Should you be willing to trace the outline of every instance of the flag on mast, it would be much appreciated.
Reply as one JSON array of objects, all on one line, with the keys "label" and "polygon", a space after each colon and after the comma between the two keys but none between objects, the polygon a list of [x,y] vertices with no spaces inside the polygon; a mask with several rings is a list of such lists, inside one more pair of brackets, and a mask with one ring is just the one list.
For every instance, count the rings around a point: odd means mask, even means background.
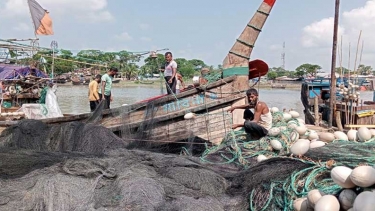
[{"label": "flag on mast", "polygon": [[49,15],[49,12],[43,8],[34,0],[28,0],[28,3],[32,20],[33,20],[35,30],[35,34],[40,35],[52,35],[54,34],[52,26],[52,20]]}]

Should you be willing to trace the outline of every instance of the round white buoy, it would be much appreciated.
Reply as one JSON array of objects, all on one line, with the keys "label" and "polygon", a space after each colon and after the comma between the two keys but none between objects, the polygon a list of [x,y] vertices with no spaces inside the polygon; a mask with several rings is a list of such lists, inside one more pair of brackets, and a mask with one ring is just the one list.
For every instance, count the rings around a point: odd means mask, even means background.
[{"label": "round white buoy", "polygon": [[371,135],[372,137],[370,130],[366,127],[360,127],[358,130],[357,136],[358,136],[359,141],[364,142],[369,140],[370,138],[371,140]]},{"label": "round white buoy", "polygon": [[297,156],[301,156],[308,152],[308,151],[310,147],[310,141],[306,139],[300,139],[292,145],[290,149],[293,155]]},{"label": "round white buoy", "polygon": [[288,113],[283,113],[283,117],[285,121],[290,121],[288,120],[292,119],[292,115]]},{"label": "round white buoy", "polygon": [[279,128],[277,127],[273,127],[269,130],[268,131],[268,135],[272,137],[278,136],[280,133],[281,132]]},{"label": "round white buoy", "polygon": [[304,198],[297,198],[297,199],[293,201],[293,207],[294,211],[313,211],[313,209],[312,208],[308,206],[308,202],[306,197]]},{"label": "round white buoy", "polygon": [[319,136],[317,132],[313,130],[310,130],[308,138],[310,141],[313,140],[315,140],[319,138]]},{"label": "round white buoy", "polygon": [[280,141],[274,139],[270,141],[270,143],[273,149],[278,151],[282,149],[282,145]]},{"label": "round white buoy", "polygon": [[350,177],[351,181],[356,185],[364,188],[369,187],[375,184],[375,170],[373,167],[369,166],[358,166],[351,172]]},{"label": "round white buoy", "polygon": [[257,160],[257,162],[260,162],[267,159],[267,157],[263,155],[258,155]]},{"label": "round white buoy", "polygon": [[353,205],[353,211],[373,211],[375,207],[375,192],[365,191],[361,193],[356,197],[356,198]]},{"label": "round white buoy", "polygon": [[184,115],[184,119],[187,119],[185,120],[190,119],[191,119],[195,117],[195,114],[190,112],[191,113],[188,113]]},{"label": "round white buoy", "polygon": [[276,107],[272,107],[271,109],[271,113],[279,112],[279,109]]},{"label": "round white buoy", "polygon": [[320,141],[311,141],[310,145],[310,149],[322,147],[326,145],[326,142]]},{"label": "round white buoy", "polygon": [[334,134],[335,138],[339,140],[343,140],[348,141],[348,137],[344,132],[340,131],[335,131]]},{"label": "round white buoy", "polygon": [[293,111],[289,111],[289,113],[292,117],[293,118],[297,118],[301,115],[297,112],[292,110]]},{"label": "round white buoy", "polygon": [[375,129],[370,129],[371,136],[374,137],[375,135]]},{"label": "round white buoy", "polygon": [[340,205],[338,200],[335,196],[331,195],[327,195],[323,196],[319,199],[314,208],[315,211],[340,211]]},{"label": "round white buoy", "polygon": [[344,188],[351,188],[355,187],[355,184],[351,181],[350,176],[352,172],[352,169],[349,168],[344,166],[335,166],[331,171],[331,177],[334,182],[338,185]]},{"label": "round white buoy", "polygon": [[307,128],[303,125],[295,127],[295,129],[299,134],[301,136],[305,134],[307,130]]},{"label": "round white buoy", "polygon": [[325,195],[323,192],[317,189],[316,189],[309,191],[307,197],[308,202],[309,206],[312,206],[310,207],[315,208],[315,206],[318,201],[321,197]]},{"label": "round white buoy", "polygon": [[351,129],[347,132],[348,140],[351,141],[356,141],[357,139],[357,132],[359,131],[352,129]]},{"label": "round white buoy", "polygon": [[353,207],[354,202],[357,195],[353,190],[349,189],[345,189],[340,193],[339,198],[339,202],[341,206],[344,210],[347,210]]},{"label": "round white buoy", "polygon": [[298,140],[299,138],[299,133],[296,131],[292,131],[289,135],[289,137],[292,143],[293,142],[294,142]]},{"label": "round white buoy", "polygon": [[332,142],[335,138],[334,134],[327,132],[323,132],[319,134],[319,138],[321,141],[328,142]]}]

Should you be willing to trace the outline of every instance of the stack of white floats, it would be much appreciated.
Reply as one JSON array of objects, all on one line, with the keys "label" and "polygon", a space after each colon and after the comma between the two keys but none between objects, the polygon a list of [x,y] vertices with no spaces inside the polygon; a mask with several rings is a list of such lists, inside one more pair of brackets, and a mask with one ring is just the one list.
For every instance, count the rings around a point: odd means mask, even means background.
[{"label": "stack of white floats", "polygon": [[[304,122],[300,117],[299,113],[292,110],[288,112],[279,112],[279,109],[277,107],[273,107],[270,109],[273,114],[274,121],[283,122],[286,124],[280,124],[283,126],[275,126],[271,128],[268,132],[269,143],[272,148],[272,151],[279,151],[288,146],[288,150],[295,156],[302,156],[308,152],[310,148],[311,149],[325,146],[327,144],[335,140],[348,141],[352,141],[365,142],[375,137],[375,129],[369,129],[365,127],[362,127],[357,130],[349,130],[346,135],[344,132],[338,131],[333,133],[327,132],[317,132],[313,130],[307,129]],[[257,160],[260,162],[267,159],[267,157],[263,155],[259,155]],[[284,137],[286,133],[288,137]],[[285,143],[284,145],[281,143]]]},{"label": "stack of white floats", "polygon": [[343,188],[337,198],[332,195],[327,195],[323,192],[317,189],[309,191],[309,192],[306,198],[301,198],[294,200],[293,207],[295,211],[305,211],[309,210],[322,211],[337,211],[341,210],[360,211],[371,211],[375,210],[375,194],[374,190],[366,190],[358,194],[354,191],[357,187],[364,188],[368,188],[375,185],[375,168],[368,166],[359,166],[353,169],[343,166],[336,166],[331,171],[331,178],[336,184]]},{"label": "stack of white floats", "polygon": [[355,90],[358,89],[359,86],[351,83],[350,82],[348,88],[345,87],[344,84],[341,84],[339,87],[339,94],[343,95],[344,99],[346,100],[350,100],[357,101],[360,97],[360,93]]}]

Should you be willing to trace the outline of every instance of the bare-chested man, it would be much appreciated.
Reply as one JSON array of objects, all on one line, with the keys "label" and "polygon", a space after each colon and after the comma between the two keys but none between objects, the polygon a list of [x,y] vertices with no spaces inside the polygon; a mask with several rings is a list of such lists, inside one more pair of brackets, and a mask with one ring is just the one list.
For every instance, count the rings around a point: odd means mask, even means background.
[{"label": "bare-chested man", "polygon": [[[258,99],[258,92],[255,88],[250,88],[246,93],[248,100],[249,104],[238,106],[231,107],[228,111],[231,112],[236,109],[245,109],[244,113],[244,117],[245,121],[243,124],[234,124],[231,128],[235,129],[239,127],[244,127],[246,132],[253,138],[258,138],[258,139],[267,135],[269,130],[272,126],[272,116],[268,107],[266,104]],[[255,114],[249,109],[253,108]]]}]

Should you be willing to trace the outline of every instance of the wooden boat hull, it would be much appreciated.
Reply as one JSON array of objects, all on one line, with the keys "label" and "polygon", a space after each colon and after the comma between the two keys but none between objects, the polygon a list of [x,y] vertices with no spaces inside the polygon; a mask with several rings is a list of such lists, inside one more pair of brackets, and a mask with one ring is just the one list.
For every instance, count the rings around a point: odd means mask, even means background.
[{"label": "wooden boat hull", "polygon": [[113,83],[117,84],[115,83],[120,83],[121,79],[115,79],[111,82]]},{"label": "wooden boat hull", "polygon": [[[135,139],[140,136],[139,130],[146,125],[153,124],[152,128],[141,131],[148,136],[142,135],[142,140],[173,142],[194,137],[215,143],[219,143],[231,129],[232,115],[225,111],[235,102],[244,99],[245,95],[234,88],[237,76],[232,76],[218,81],[205,86],[198,87],[179,94],[175,97],[172,95],[167,95],[126,106],[102,111],[102,116],[101,125],[110,129],[114,132],[130,140]],[[44,119],[40,120],[48,124],[56,124],[77,121],[86,121],[91,117],[92,113],[84,113],[86,114],[73,115],[56,118]],[[17,123],[17,121],[0,121],[0,130]],[[184,114],[191,112],[196,114],[195,118],[186,120],[184,118]]]}]

